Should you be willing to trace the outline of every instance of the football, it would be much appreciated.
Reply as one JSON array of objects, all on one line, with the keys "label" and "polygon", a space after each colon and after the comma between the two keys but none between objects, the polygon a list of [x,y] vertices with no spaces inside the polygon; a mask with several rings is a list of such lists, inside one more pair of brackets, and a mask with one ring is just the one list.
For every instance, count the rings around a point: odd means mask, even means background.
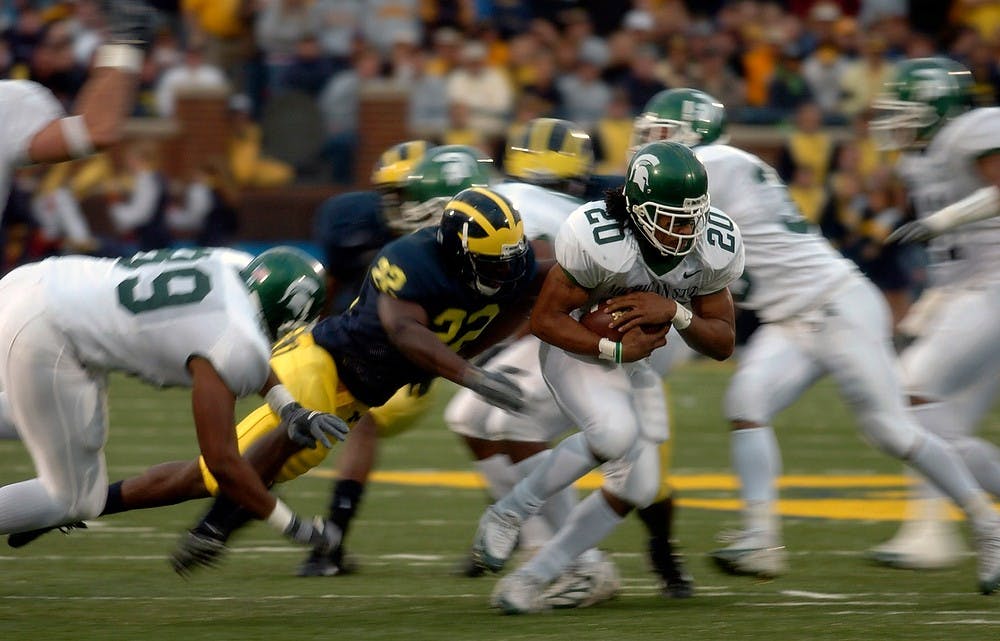
[{"label": "football", "polygon": [[[620,341],[624,335],[615,328],[609,327],[609,325],[617,316],[621,312],[616,312],[613,314],[606,312],[601,304],[596,304],[591,307],[591,310],[582,316],[578,321],[593,332],[602,337],[615,341]],[[661,325],[646,325],[640,326],[645,333],[652,334],[665,333],[669,328],[669,324],[663,324]]]}]

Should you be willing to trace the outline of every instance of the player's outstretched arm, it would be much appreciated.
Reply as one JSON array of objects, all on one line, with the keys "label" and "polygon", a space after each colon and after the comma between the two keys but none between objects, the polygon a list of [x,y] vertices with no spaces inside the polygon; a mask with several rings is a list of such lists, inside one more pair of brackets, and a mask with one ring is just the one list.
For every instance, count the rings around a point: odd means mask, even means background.
[{"label": "player's outstretched arm", "polygon": [[351,429],[346,422],[334,414],[312,410],[302,407],[280,381],[272,369],[268,374],[268,379],[259,394],[264,397],[272,411],[282,419],[289,440],[302,448],[315,449],[321,442],[327,449],[332,447],[332,439],[343,441]]},{"label": "player's outstretched arm", "polygon": [[520,411],[523,405],[523,396],[518,385],[502,374],[481,369],[473,365],[460,355],[454,352],[429,329],[427,314],[423,307],[416,303],[395,298],[386,294],[380,294],[378,301],[378,310],[380,321],[393,344],[411,361],[425,370],[477,392],[493,405],[512,411]]},{"label": "player's outstretched arm", "polygon": [[107,22],[110,40],[97,49],[89,76],[78,97],[74,115],[55,120],[40,130],[32,139],[28,147],[28,160],[37,163],[57,162],[86,156],[114,145],[121,140],[125,122],[132,110],[144,57],[143,49],[151,39],[157,18],[157,11],[142,0],[106,0],[102,3]]}]

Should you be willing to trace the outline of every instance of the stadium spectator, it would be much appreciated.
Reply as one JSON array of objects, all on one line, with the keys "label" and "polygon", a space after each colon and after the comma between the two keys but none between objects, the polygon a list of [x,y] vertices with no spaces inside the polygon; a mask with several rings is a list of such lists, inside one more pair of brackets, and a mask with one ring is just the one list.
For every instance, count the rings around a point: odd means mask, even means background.
[{"label": "stadium spectator", "polygon": [[185,91],[214,90],[221,92],[229,92],[229,86],[225,75],[221,69],[209,63],[205,57],[205,45],[200,42],[190,42],[185,50],[182,62],[164,71],[156,85],[155,94],[157,112],[160,117],[172,117],[175,113],[177,94]]},{"label": "stadium spectator", "polygon": [[876,95],[881,91],[883,84],[891,79],[894,67],[885,57],[886,47],[885,39],[878,32],[865,34],[861,40],[861,57],[851,62],[843,74],[841,87],[842,95],[840,110],[845,117],[852,118],[868,108]]},{"label": "stadium spectator", "polygon": [[410,134],[419,138],[439,139],[449,125],[449,109],[446,80],[442,75],[431,71],[431,62],[423,51],[417,49],[412,62],[415,74],[409,85],[407,93],[407,121]]},{"label": "stadium spectator", "polygon": [[656,66],[659,56],[656,48],[652,45],[643,45],[636,50],[628,70],[619,85],[625,92],[628,97],[632,114],[637,115],[646,103],[657,93],[667,88],[664,84],[656,75]]},{"label": "stadium spectator", "polygon": [[461,55],[461,65],[450,73],[447,78],[447,94],[450,102],[465,104],[469,110],[469,125],[483,135],[492,147],[493,142],[502,138],[513,106],[514,95],[509,81],[505,73],[500,69],[487,63],[485,47],[481,43],[473,41],[464,44]]},{"label": "stadium spectator", "polygon": [[792,131],[786,136],[776,168],[784,181],[792,181],[796,169],[802,166],[811,167],[815,180],[820,184],[824,184],[833,158],[835,143],[830,133],[822,128],[822,112],[815,102],[805,102],[795,111]]},{"label": "stadium spectator", "polygon": [[271,93],[279,92],[283,85],[285,73],[292,63],[296,46],[305,36],[318,33],[318,26],[314,21],[308,0],[262,0],[263,4],[256,18],[255,27],[255,41],[263,52],[267,78],[267,85]]},{"label": "stadium spectator", "polygon": [[229,99],[232,132],[227,147],[230,171],[237,185],[241,187],[274,187],[290,183],[294,177],[294,170],[291,165],[280,160],[265,156],[262,149],[262,135],[261,128],[253,118],[251,101],[245,94],[236,94]]},{"label": "stadium spectator", "polygon": [[822,111],[824,121],[829,124],[844,124],[846,120],[840,111],[842,78],[849,64],[848,60],[833,43],[823,43],[805,59],[802,65],[802,75],[808,84],[811,95]]},{"label": "stadium spectator", "polygon": [[420,0],[364,0],[360,28],[367,45],[373,47],[385,58],[389,55],[394,42],[401,33],[414,34],[419,41],[423,36],[423,26],[420,20]]},{"label": "stadium spectator", "polygon": [[147,140],[132,142],[124,153],[123,163],[125,171],[106,193],[109,203],[108,212],[115,229],[119,246],[117,254],[124,256],[137,252],[170,247],[172,239],[167,223],[167,214],[170,197],[167,179],[160,169],[160,151],[156,144]]},{"label": "stadium spectator", "polygon": [[589,131],[604,117],[611,101],[612,90],[601,78],[602,69],[607,60],[606,48],[600,41],[588,40],[581,46],[574,71],[563,75],[557,81],[565,117]]},{"label": "stadium spectator", "polygon": [[318,95],[331,75],[335,72],[337,68],[334,62],[325,53],[321,47],[320,40],[312,34],[307,34],[295,46],[294,54],[281,82],[281,91],[291,90],[301,92],[313,97]]},{"label": "stadium spectator", "polygon": [[353,66],[331,77],[323,88],[318,99],[318,103],[326,129],[326,139],[323,153],[331,165],[333,182],[340,184],[351,184],[354,179],[354,158],[358,142],[358,114],[361,85],[378,77],[381,70],[381,60],[378,53],[371,49],[364,49],[356,53]]}]

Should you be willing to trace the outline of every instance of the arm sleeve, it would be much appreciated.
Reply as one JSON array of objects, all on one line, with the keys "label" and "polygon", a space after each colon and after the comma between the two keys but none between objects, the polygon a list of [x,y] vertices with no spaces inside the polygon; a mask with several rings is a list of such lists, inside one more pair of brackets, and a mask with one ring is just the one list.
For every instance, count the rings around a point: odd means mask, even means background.
[{"label": "arm sleeve", "polygon": [[0,81],[0,140],[4,141],[3,147],[6,164],[10,167],[29,163],[28,153],[31,143],[36,134],[52,122],[66,116],[65,111],[52,93],[40,84],[24,80]]},{"label": "arm sleeve", "polygon": [[147,171],[141,173],[137,178],[130,199],[123,203],[114,203],[110,208],[110,215],[117,229],[121,232],[127,232],[149,221],[155,213],[155,208],[159,195],[160,187],[153,172]]}]

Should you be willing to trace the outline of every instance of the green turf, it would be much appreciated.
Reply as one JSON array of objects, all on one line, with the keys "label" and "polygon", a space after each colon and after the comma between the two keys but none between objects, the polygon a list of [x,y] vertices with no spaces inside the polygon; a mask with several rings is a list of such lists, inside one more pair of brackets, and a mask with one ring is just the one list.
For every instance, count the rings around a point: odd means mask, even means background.
[{"label": "green turf", "polygon": [[[769,583],[721,575],[705,560],[719,530],[736,525],[736,513],[692,508],[680,510],[677,529],[698,586],[696,598],[681,602],[662,600],[644,563],[642,527],[631,517],[606,543],[624,575],[624,589],[618,599],[594,608],[523,617],[502,617],[485,605],[495,578],[459,579],[448,574],[469,543],[485,499],[482,491],[376,483],[370,486],[349,542],[362,563],[362,573],[347,577],[302,580],[291,575],[304,553],[259,523],[244,532],[221,570],[201,572],[186,581],[174,575],[164,560],[179,535],[203,506],[196,504],[118,515],[93,524],[89,531],[49,535],[21,550],[0,547],[0,640],[292,640],[452,640],[533,639],[643,641],[652,639],[815,640],[889,639],[958,641],[1000,638],[1000,600],[976,595],[973,557],[956,570],[931,573],[904,572],[867,566],[859,552],[891,535],[897,524],[886,521],[785,518],[784,531],[793,562],[790,575]],[[133,474],[156,462],[193,456],[197,452],[186,390],[151,390],[131,380],[116,376],[111,383],[112,428],[107,452],[112,478]],[[786,474],[897,473],[900,466],[864,445],[830,384],[823,382],[783,415],[777,425]],[[683,367],[671,377],[677,438],[675,468],[678,474],[728,472],[729,446],[719,404],[730,366],[701,363]],[[381,469],[471,469],[465,453],[435,412],[412,432],[384,443]],[[324,511],[331,481],[312,474],[282,488],[283,497],[303,514]],[[31,464],[19,442],[0,442],[0,483],[31,477]],[[732,497],[730,490],[691,490],[687,498]],[[1000,411],[994,410],[987,423],[987,435],[996,440],[1000,433]],[[794,490],[824,499],[854,490]],[[447,386],[438,392],[441,407],[449,394]]]}]

